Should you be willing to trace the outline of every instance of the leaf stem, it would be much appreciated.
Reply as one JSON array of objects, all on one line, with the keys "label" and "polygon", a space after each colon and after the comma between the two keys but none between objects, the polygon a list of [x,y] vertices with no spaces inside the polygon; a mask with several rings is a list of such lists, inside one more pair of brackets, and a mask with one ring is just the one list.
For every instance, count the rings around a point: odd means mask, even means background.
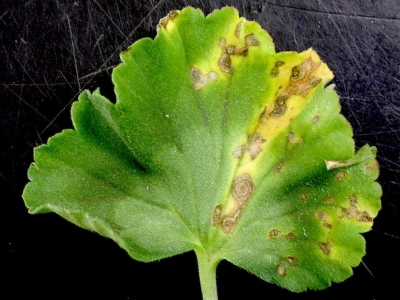
[{"label": "leaf stem", "polygon": [[216,277],[216,269],[220,259],[216,260],[211,257],[202,249],[196,249],[195,252],[197,257],[198,263],[200,281],[203,299],[204,300],[217,300],[218,298],[217,292]]}]

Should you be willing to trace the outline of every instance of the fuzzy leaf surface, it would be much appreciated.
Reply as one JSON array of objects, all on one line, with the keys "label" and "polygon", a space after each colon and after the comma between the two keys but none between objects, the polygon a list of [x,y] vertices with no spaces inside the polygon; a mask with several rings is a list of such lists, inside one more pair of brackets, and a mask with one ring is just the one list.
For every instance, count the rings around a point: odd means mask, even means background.
[{"label": "fuzzy leaf surface", "polygon": [[34,160],[28,174],[31,181],[25,188],[23,196],[30,213],[55,212],[73,223],[113,239],[135,259],[142,261],[153,261],[192,250],[204,253],[213,261],[227,260],[266,280],[293,291],[326,288],[332,282],[339,282],[349,277],[365,253],[365,242],[360,233],[368,231],[380,208],[381,188],[375,181],[378,175],[375,147],[365,146],[355,152],[351,126],[340,113],[339,101],[333,85],[325,86],[334,76],[312,48],[303,52],[275,52],[271,37],[257,23],[240,18],[236,9],[227,7],[205,16],[200,10],[189,8],[173,12],[159,22],[156,39],[140,39],[121,55],[122,63],[112,73],[117,100],[115,105],[97,91],[84,91],[72,108],[72,118],[75,129],[68,129],[49,139],[48,143],[35,149]]}]

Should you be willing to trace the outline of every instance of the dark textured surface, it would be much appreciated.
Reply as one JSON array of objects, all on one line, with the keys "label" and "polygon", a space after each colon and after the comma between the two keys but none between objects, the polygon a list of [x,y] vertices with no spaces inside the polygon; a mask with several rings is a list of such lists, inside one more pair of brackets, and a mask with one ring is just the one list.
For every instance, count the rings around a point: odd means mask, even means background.
[{"label": "dark textured surface", "polygon": [[257,20],[273,37],[278,51],[287,50],[301,51],[313,47],[334,72],[336,88],[340,96],[344,114],[352,124],[357,146],[367,143],[378,147],[378,158],[381,168],[380,182],[384,190],[382,210],[375,221],[372,231],[364,235],[367,242],[367,254],[363,260],[368,269],[362,264],[354,270],[354,277],[323,291],[295,294],[285,291],[223,261],[218,269],[219,299],[237,299],[240,292],[248,299],[316,299],[349,298],[349,290],[358,299],[390,299],[389,290],[397,290],[399,269],[400,233],[399,200],[400,196],[400,2],[395,0],[375,1],[351,1],[345,0],[271,1],[97,1],[3,1],[0,5],[0,148],[0,180],[2,196],[0,202],[0,299],[159,299],[161,295],[166,298],[181,299],[201,299],[194,253],[189,253],[155,263],[145,264],[134,261],[114,243],[95,234],[82,230],[53,214],[34,216],[28,215],[20,195],[27,180],[27,170],[32,160],[32,149],[63,129],[72,127],[69,114],[70,106],[82,89],[100,87],[103,93],[113,99],[110,69],[119,63],[119,53],[139,38],[147,36],[154,37],[156,24],[168,11],[190,5],[201,8],[206,13],[225,5],[235,5],[245,18]]}]

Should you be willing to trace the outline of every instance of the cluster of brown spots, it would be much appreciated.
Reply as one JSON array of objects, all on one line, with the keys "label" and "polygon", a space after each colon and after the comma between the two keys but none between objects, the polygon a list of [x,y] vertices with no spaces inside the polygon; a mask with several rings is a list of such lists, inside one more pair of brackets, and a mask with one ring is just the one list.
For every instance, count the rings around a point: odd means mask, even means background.
[{"label": "cluster of brown spots", "polygon": [[323,253],[327,255],[330,254],[332,246],[332,243],[328,241],[326,242],[324,242],[319,245],[319,247],[322,251]]},{"label": "cluster of brown spots", "polygon": [[299,95],[303,96],[307,95],[310,90],[315,87],[317,82],[319,83],[322,79],[312,76],[312,73],[320,66],[321,62],[317,63],[313,62],[313,60],[309,57],[303,61],[300,65],[294,66],[292,69],[292,73],[290,79],[290,83],[286,89],[286,92],[292,95]]},{"label": "cluster of brown spots", "polygon": [[287,256],[286,259],[289,263],[289,264],[294,265],[296,264],[296,258],[292,256]]},{"label": "cluster of brown spots", "polygon": [[158,26],[163,28],[166,29],[169,22],[170,21],[171,21],[177,17],[179,13],[179,11],[175,10],[176,11],[171,11],[168,15],[160,19]]},{"label": "cluster of brown spots", "polygon": [[250,175],[245,173],[235,178],[232,184],[231,193],[235,201],[235,204],[232,210],[222,218],[221,227],[222,231],[227,234],[231,232],[241,215],[245,206],[254,192],[255,188],[254,184]]},{"label": "cluster of brown spots", "polygon": [[271,69],[270,74],[273,78],[277,77],[279,74],[279,68],[285,64],[283,61],[276,61],[273,68]]},{"label": "cluster of brown spots", "polygon": [[277,274],[282,277],[285,277],[286,275],[286,268],[284,264],[279,264],[276,269]]},{"label": "cluster of brown spots", "polygon": [[269,233],[269,237],[272,238],[277,238],[281,236],[281,231],[280,231],[277,229],[272,229]]},{"label": "cluster of brown spots", "polygon": [[[268,235],[271,239],[275,239],[281,237],[282,234],[280,230],[276,229],[271,229]],[[290,240],[294,239],[295,235],[293,232],[290,232],[285,235],[286,240],[287,239]]]},{"label": "cluster of brown spots", "polygon": [[271,117],[279,117],[284,114],[287,108],[286,103],[286,102],[289,98],[289,96],[284,94],[283,95],[281,94],[275,101],[273,110],[272,111],[270,114]]},{"label": "cluster of brown spots", "polygon": [[221,205],[217,205],[214,210],[212,218],[212,225],[215,226],[216,226],[220,223],[222,211],[223,206],[220,204]]},{"label": "cluster of brown spots", "polygon": [[232,73],[232,68],[230,54],[228,54],[228,49],[230,49],[230,47],[226,47],[226,43],[225,39],[221,38],[219,42],[220,47],[222,51],[222,53],[218,61],[218,64],[222,71],[226,73]]},{"label": "cluster of brown spots", "polygon": [[262,144],[266,142],[266,139],[262,138],[261,134],[256,133],[255,134],[247,136],[247,144],[243,144],[235,148],[235,149],[232,153],[233,156],[238,159],[242,157],[245,151],[246,150],[247,150],[249,154],[251,159],[254,160],[259,154],[262,150]]},{"label": "cluster of brown spots", "polygon": [[233,182],[232,187],[232,195],[233,197],[240,206],[244,206],[248,201],[252,195],[254,191],[254,184],[250,175],[246,173],[244,173],[236,178]]},{"label": "cluster of brown spots", "polygon": [[345,175],[346,175],[344,171],[340,171],[336,173],[335,176],[336,180],[341,181],[343,181],[345,177]]},{"label": "cluster of brown spots", "polygon": [[275,173],[279,173],[281,172],[283,167],[284,167],[284,162],[280,162],[274,169],[273,172]]},{"label": "cluster of brown spots", "polygon": [[[320,66],[321,62],[316,63],[309,57],[300,64],[292,68],[292,70],[289,84],[285,88],[278,96],[274,104],[274,108],[270,114],[271,117],[279,117],[283,115],[287,109],[286,102],[291,96],[296,95],[305,96],[322,81],[321,78],[319,78],[312,76],[312,73]],[[273,78],[279,75],[279,67],[283,65],[284,62],[278,61],[273,68],[270,73]]]},{"label": "cluster of brown spots", "polygon": [[317,211],[316,215],[319,220],[323,223],[323,226],[329,229],[333,228],[332,227],[332,224],[328,216],[325,212],[321,211]]},{"label": "cluster of brown spots", "polygon": [[289,232],[289,233],[285,235],[285,238],[291,240],[295,237],[295,234],[293,232]]},{"label": "cluster of brown spots", "polygon": [[360,211],[357,207],[357,205],[358,201],[356,196],[354,195],[353,195],[349,197],[349,204],[350,206],[346,208],[345,207],[341,207],[342,214],[341,219],[346,218],[351,219],[355,219],[362,222],[372,222],[373,218],[370,216],[368,212],[364,211]]},{"label": "cluster of brown spots", "polygon": [[279,276],[284,277],[287,275],[287,267],[289,267],[294,266],[297,262],[296,258],[293,256],[290,255],[286,257],[285,260],[276,267],[276,272]]},{"label": "cluster of brown spots", "polygon": [[204,75],[199,69],[193,66],[190,69],[190,76],[196,90],[200,89],[205,86],[208,82],[217,78],[218,76],[219,75],[215,72],[210,72]]},{"label": "cluster of brown spots", "polygon": [[236,206],[236,207],[232,212],[227,215],[224,216],[222,220],[222,228],[221,226],[222,231],[226,234],[230,233],[236,224],[243,211],[243,208],[239,206]]},{"label": "cluster of brown spots", "polygon": [[[226,41],[223,37],[219,41],[219,45],[222,51],[220,58],[219,56],[218,64],[222,71],[229,74],[232,73],[232,66],[231,55],[246,56],[248,52],[249,46],[259,46],[259,42],[255,35],[252,33],[245,36],[245,46],[241,47],[237,47],[234,45],[226,45]],[[241,26],[240,22],[236,27],[235,32],[236,37],[240,36]]]}]

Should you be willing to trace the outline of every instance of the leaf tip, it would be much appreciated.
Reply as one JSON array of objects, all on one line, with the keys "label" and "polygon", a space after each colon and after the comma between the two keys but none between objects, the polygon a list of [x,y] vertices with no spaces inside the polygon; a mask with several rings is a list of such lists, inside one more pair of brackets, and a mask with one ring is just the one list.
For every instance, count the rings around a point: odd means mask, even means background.
[{"label": "leaf tip", "polygon": [[157,29],[163,29],[168,30],[171,25],[173,21],[180,13],[180,11],[179,10],[176,10],[169,12],[166,16],[160,19],[158,25],[157,24]]}]

